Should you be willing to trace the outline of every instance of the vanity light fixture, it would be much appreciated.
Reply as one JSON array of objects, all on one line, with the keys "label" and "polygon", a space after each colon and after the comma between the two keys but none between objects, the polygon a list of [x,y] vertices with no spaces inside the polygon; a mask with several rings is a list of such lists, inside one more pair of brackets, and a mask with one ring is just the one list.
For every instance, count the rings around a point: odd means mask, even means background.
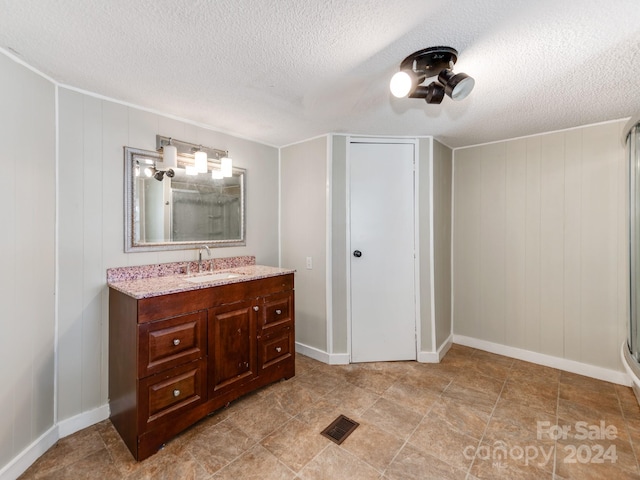
[{"label": "vanity light fixture", "polygon": [[[452,71],[458,57],[458,52],[454,48],[443,46],[436,46],[417,51],[405,58],[400,65],[400,71],[393,75],[390,84],[390,89],[392,94],[397,97],[421,98],[430,104],[441,104],[445,94],[453,100],[458,101],[467,97],[475,86],[475,79],[463,73],[456,74]],[[421,85],[426,79],[437,75],[437,80],[432,82],[428,86]]]},{"label": "vanity light fixture", "polygon": [[225,155],[221,160],[221,172],[224,178],[225,177],[232,177],[233,170],[232,167],[232,159],[227,156],[227,154],[225,154]]},{"label": "vanity light fixture", "polygon": [[207,153],[201,150],[197,150],[194,155],[194,161],[196,170],[200,173],[206,173],[208,170],[208,160]]},{"label": "vanity light fixture", "polygon": [[[231,177],[233,172],[232,160],[228,157],[228,151],[204,146],[199,144],[195,144],[160,135],[156,135],[156,150],[163,153],[163,166],[167,168],[178,168],[178,155],[193,157],[194,161],[193,165],[185,165],[187,175],[196,175],[199,173],[206,173],[210,170],[213,172],[217,164],[209,165],[209,160],[214,159],[220,161],[220,169],[225,177]],[[182,162],[184,165],[184,158]]]},{"label": "vanity light fixture", "polygon": [[163,159],[163,163],[165,168],[172,169],[177,168],[178,164],[177,163],[177,147],[171,143],[173,139],[169,138],[169,144],[162,146]]}]

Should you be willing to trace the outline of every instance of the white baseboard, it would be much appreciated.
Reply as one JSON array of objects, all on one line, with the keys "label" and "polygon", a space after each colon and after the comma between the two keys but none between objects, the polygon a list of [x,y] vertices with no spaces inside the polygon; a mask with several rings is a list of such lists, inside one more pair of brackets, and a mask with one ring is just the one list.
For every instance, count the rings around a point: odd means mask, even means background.
[{"label": "white baseboard", "polygon": [[509,346],[504,345],[460,335],[453,335],[453,343],[471,347],[490,352],[566,371],[621,385],[632,386],[631,378],[624,372],[609,369],[549,355]]},{"label": "white baseboard", "polygon": [[350,357],[348,353],[331,354],[319,349],[297,342],[296,343],[296,352],[327,364],[332,365],[345,365],[350,363]]},{"label": "white baseboard", "polygon": [[418,363],[439,363],[440,360],[437,352],[428,352],[420,351],[422,352],[418,352],[417,359]]},{"label": "white baseboard", "polygon": [[0,470],[0,480],[14,480],[27,470],[31,465],[60,439],[97,423],[108,418],[110,414],[109,405],[105,405],[62,421],[52,427],[40,437],[20,453],[10,462]]},{"label": "white baseboard", "polygon": [[0,480],[14,480],[20,476],[41,456],[59,440],[58,426],[53,426],[30,445],[15,457],[6,465],[0,471]]},{"label": "white baseboard", "polygon": [[438,349],[437,352],[426,352],[422,351],[418,353],[417,361],[420,363],[439,363],[446,354],[451,347],[453,340],[453,335],[450,335],[443,343]]},{"label": "white baseboard", "polygon": [[346,353],[343,353],[339,354],[329,354],[330,358],[329,359],[329,364],[332,365],[348,365],[350,362],[350,355]]},{"label": "white baseboard", "polygon": [[109,418],[110,412],[109,405],[107,404],[86,412],[84,412],[73,417],[58,422],[59,438],[63,438],[76,432]]}]

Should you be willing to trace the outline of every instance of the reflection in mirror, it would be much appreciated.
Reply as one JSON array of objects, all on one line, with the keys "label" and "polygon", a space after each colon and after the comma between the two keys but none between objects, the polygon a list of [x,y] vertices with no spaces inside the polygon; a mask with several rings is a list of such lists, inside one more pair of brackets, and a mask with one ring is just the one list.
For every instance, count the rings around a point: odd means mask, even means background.
[{"label": "reflection in mirror", "polygon": [[192,170],[195,161],[191,155],[178,155],[178,167],[167,171],[162,166],[162,153],[125,147],[125,251],[150,251],[192,248],[204,244],[213,247],[245,245],[245,184],[246,170],[233,167],[233,176],[223,178],[213,178],[212,172],[220,171],[220,161],[210,160],[208,173],[197,173]]}]

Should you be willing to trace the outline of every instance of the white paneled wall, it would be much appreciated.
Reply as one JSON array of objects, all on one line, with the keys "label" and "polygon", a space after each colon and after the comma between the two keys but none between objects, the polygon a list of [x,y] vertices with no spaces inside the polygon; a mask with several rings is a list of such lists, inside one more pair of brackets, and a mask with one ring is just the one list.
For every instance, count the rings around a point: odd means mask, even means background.
[{"label": "white paneled wall", "polygon": [[[327,138],[325,136],[282,148],[281,153],[281,229],[282,265],[296,270],[296,343],[324,352],[327,352],[327,291],[326,287],[327,217],[327,161],[328,147]],[[306,257],[312,257],[312,269],[306,269]]]},{"label": "white paneled wall", "polygon": [[[452,202],[452,179],[453,165],[451,149],[434,140],[433,145],[433,199],[433,231],[434,269],[434,301],[435,351],[441,348],[450,337],[452,332],[451,317],[451,236]],[[421,185],[425,180],[426,175],[421,172]],[[422,327],[429,328],[430,324]],[[426,350],[424,343],[422,349]]]},{"label": "white paneled wall", "polygon": [[0,469],[54,426],[55,270],[55,87],[47,80],[0,54],[0,158],[1,174],[0,203],[2,214],[0,285],[1,325],[0,349]]},{"label": "white paneled wall", "polygon": [[565,131],[454,150],[453,313],[455,334],[614,370],[620,370],[619,347],[625,337],[628,295],[626,177],[625,151],[621,141],[623,122],[614,122]]}]

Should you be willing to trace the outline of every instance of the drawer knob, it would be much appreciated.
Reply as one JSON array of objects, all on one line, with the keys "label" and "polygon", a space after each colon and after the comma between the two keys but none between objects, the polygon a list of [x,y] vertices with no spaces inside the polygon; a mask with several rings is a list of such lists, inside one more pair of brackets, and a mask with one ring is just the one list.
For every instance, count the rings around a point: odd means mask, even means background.
[{"label": "drawer knob", "polygon": [[282,310],[278,309],[274,311],[276,312],[275,313],[278,315],[282,314]]},{"label": "drawer knob", "polygon": [[280,353],[282,349],[281,347],[277,347],[275,348],[276,352]]},{"label": "drawer knob", "polygon": [[181,393],[179,389],[175,389],[173,392],[173,396],[176,397],[180,396],[180,392]]},{"label": "drawer knob", "polygon": [[254,305],[253,310],[257,312],[259,310],[259,306],[255,306]]},{"label": "drawer knob", "polygon": [[173,339],[173,344],[174,346],[178,346],[181,342],[180,339],[176,338],[177,339]]}]

